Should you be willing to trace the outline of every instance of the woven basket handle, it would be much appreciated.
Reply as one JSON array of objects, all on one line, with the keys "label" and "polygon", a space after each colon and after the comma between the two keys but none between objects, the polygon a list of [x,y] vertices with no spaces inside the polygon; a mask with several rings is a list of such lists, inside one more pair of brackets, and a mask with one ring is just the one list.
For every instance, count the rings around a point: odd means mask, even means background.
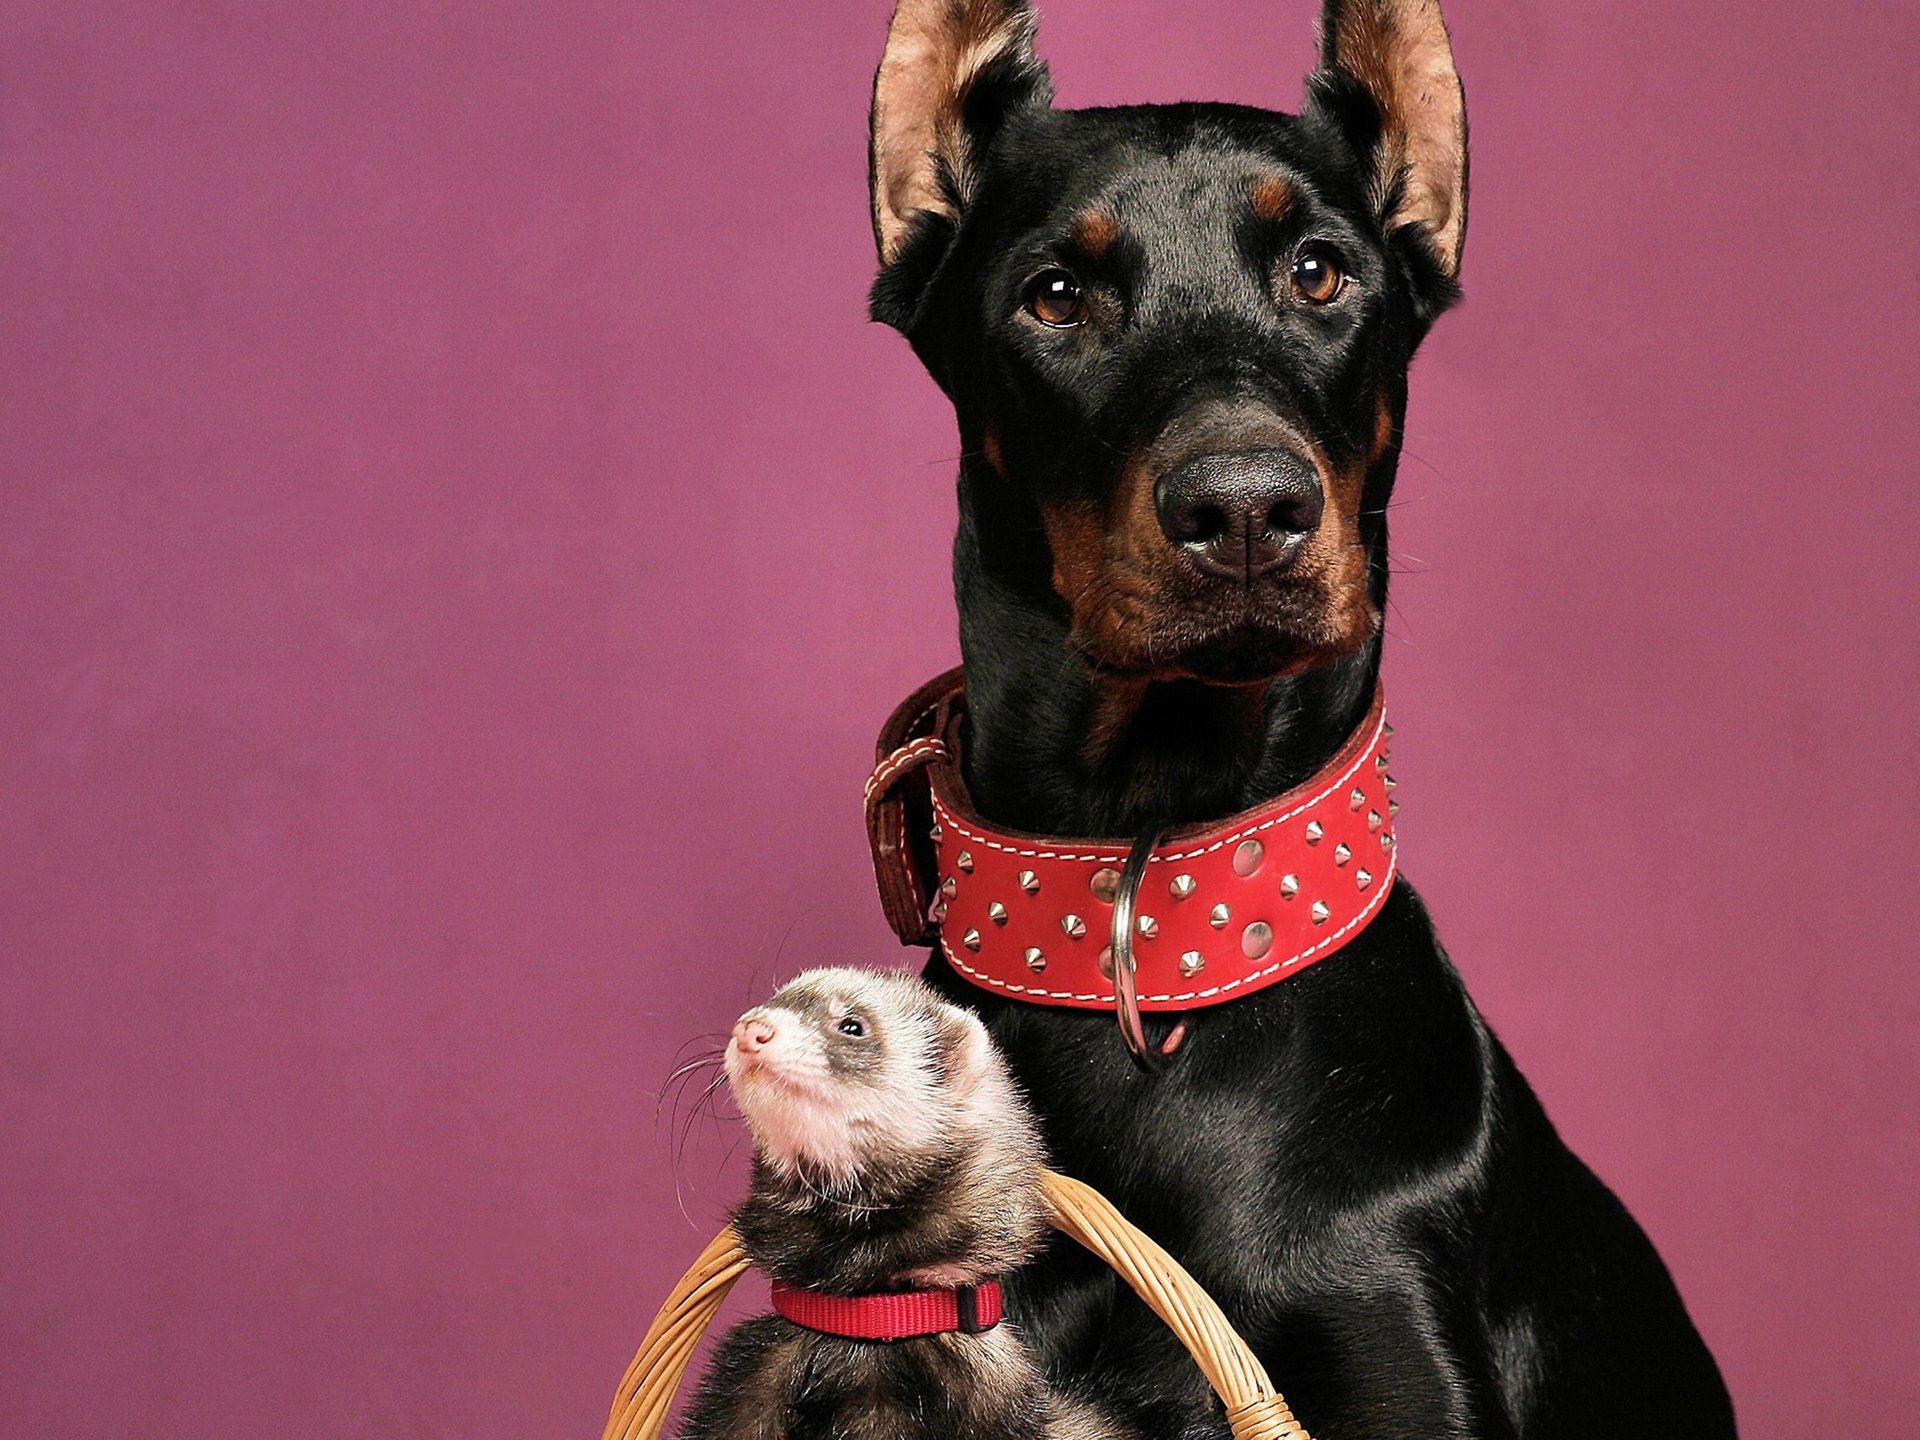
[{"label": "woven basket handle", "polygon": [[[1171,1256],[1124,1218],[1102,1195],[1080,1182],[1047,1170],[1041,1179],[1054,1227],[1108,1263],[1176,1334],[1224,1404],[1235,1440],[1310,1440],[1308,1433],[1293,1417],[1261,1365],[1215,1303]],[[660,1309],[617,1390],[603,1440],[658,1440],[680,1383],[699,1342],[731,1288],[750,1265],[731,1226],[706,1248]]]}]

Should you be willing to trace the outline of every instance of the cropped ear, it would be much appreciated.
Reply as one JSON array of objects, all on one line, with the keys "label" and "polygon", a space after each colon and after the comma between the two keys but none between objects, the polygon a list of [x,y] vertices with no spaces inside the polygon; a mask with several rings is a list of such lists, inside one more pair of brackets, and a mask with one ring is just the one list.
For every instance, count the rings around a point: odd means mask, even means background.
[{"label": "cropped ear", "polygon": [[1445,279],[1457,277],[1467,217],[1467,134],[1464,96],[1438,0],[1326,0],[1321,26],[1321,70],[1311,82],[1316,101],[1337,106],[1338,92],[1352,84],[1363,90],[1377,112],[1379,129],[1372,137],[1376,195],[1389,231],[1418,226]]},{"label": "cropped ear", "polygon": [[870,158],[873,223],[881,261],[888,265],[898,258],[922,213],[957,221],[975,182],[975,156],[1001,118],[1014,104],[1050,104],[1052,90],[1045,67],[1033,57],[1033,16],[1024,0],[899,0],[876,77],[872,104]]}]

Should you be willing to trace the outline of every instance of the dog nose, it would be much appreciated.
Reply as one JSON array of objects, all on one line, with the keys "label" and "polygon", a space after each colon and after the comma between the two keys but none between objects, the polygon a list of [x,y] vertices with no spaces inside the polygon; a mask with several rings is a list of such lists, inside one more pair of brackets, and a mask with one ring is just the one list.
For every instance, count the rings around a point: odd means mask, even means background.
[{"label": "dog nose", "polygon": [[1317,527],[1325,504],[1317,471],[1307,459],[1288,449],[1273,448],[1199,456],[1162,477],[1156,487],[1156,506],[1163,533],[1204,572],[1250,582],[1291,562],[1303,538]]},{"label": "dog nose", "polygon": [[755,1054],[771,1042],[777,1033],[774,1027],[765,1020],[756,1018],[743,1018],[733,1027],[732,1036],[733,1042],[742,1053]]}]

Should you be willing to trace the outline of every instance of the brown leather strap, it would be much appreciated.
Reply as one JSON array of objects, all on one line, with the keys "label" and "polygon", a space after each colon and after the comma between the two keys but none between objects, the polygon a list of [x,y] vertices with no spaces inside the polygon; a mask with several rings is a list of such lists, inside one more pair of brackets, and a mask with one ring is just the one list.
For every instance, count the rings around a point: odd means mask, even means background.
[{"label": "brown leather strap", "polygon": [[928,919],[937,880],[931,839],[932,808],[927,768],[932,763],[955,762],[949,739],[954,702],[963,693],[963,671],[956,667],[921,686],[895,710],[884,725],[876,747],[876,768],[867,785],[865,810],[877,885],[886,917],[904,945],[933,946],[939,928]]}]

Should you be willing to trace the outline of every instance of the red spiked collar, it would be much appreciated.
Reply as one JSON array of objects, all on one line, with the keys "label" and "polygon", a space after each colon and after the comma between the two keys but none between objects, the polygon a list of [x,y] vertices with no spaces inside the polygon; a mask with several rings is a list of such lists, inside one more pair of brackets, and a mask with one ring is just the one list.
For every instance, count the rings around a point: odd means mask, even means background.
[{"label": "red spiked collar", "polygon": [[980,1334],[995,1327],[1003,1316],[999,1282],[991,1281],[961,1287],[843,1296],[802,1289],[775,1281],[771,1287],[775,1310],[791,1322],[819,1332],[859,1340],[888,1342],[946,1333]]},{"label": "red spiked collar", "polygon": [[[1077,1008],[1118,1008],[1127,1030],[1126,987],[1117,999],[1113,950],[1130,948],[1137,1010],[1172,1013],[1224,1003],[1270,986],[1327,957],[1352,940],[1379,910],[1395,879],[1394,812],[1382,694],[1377,691],[1364,720],[1325,769],[1283,795],[1217,823],[1177,829],[1135,843],[1035,836],[992,827],[972,808],[960,766],[963,677],[957,668],[923,686],[897,710],[880,737],[879,760],[865,791],[868,826],[883,905],[903,943],[938,945],[955,969],[975,985],[1032,1003]],[[1115,930],[1116,907],[1126,924]]]}]

